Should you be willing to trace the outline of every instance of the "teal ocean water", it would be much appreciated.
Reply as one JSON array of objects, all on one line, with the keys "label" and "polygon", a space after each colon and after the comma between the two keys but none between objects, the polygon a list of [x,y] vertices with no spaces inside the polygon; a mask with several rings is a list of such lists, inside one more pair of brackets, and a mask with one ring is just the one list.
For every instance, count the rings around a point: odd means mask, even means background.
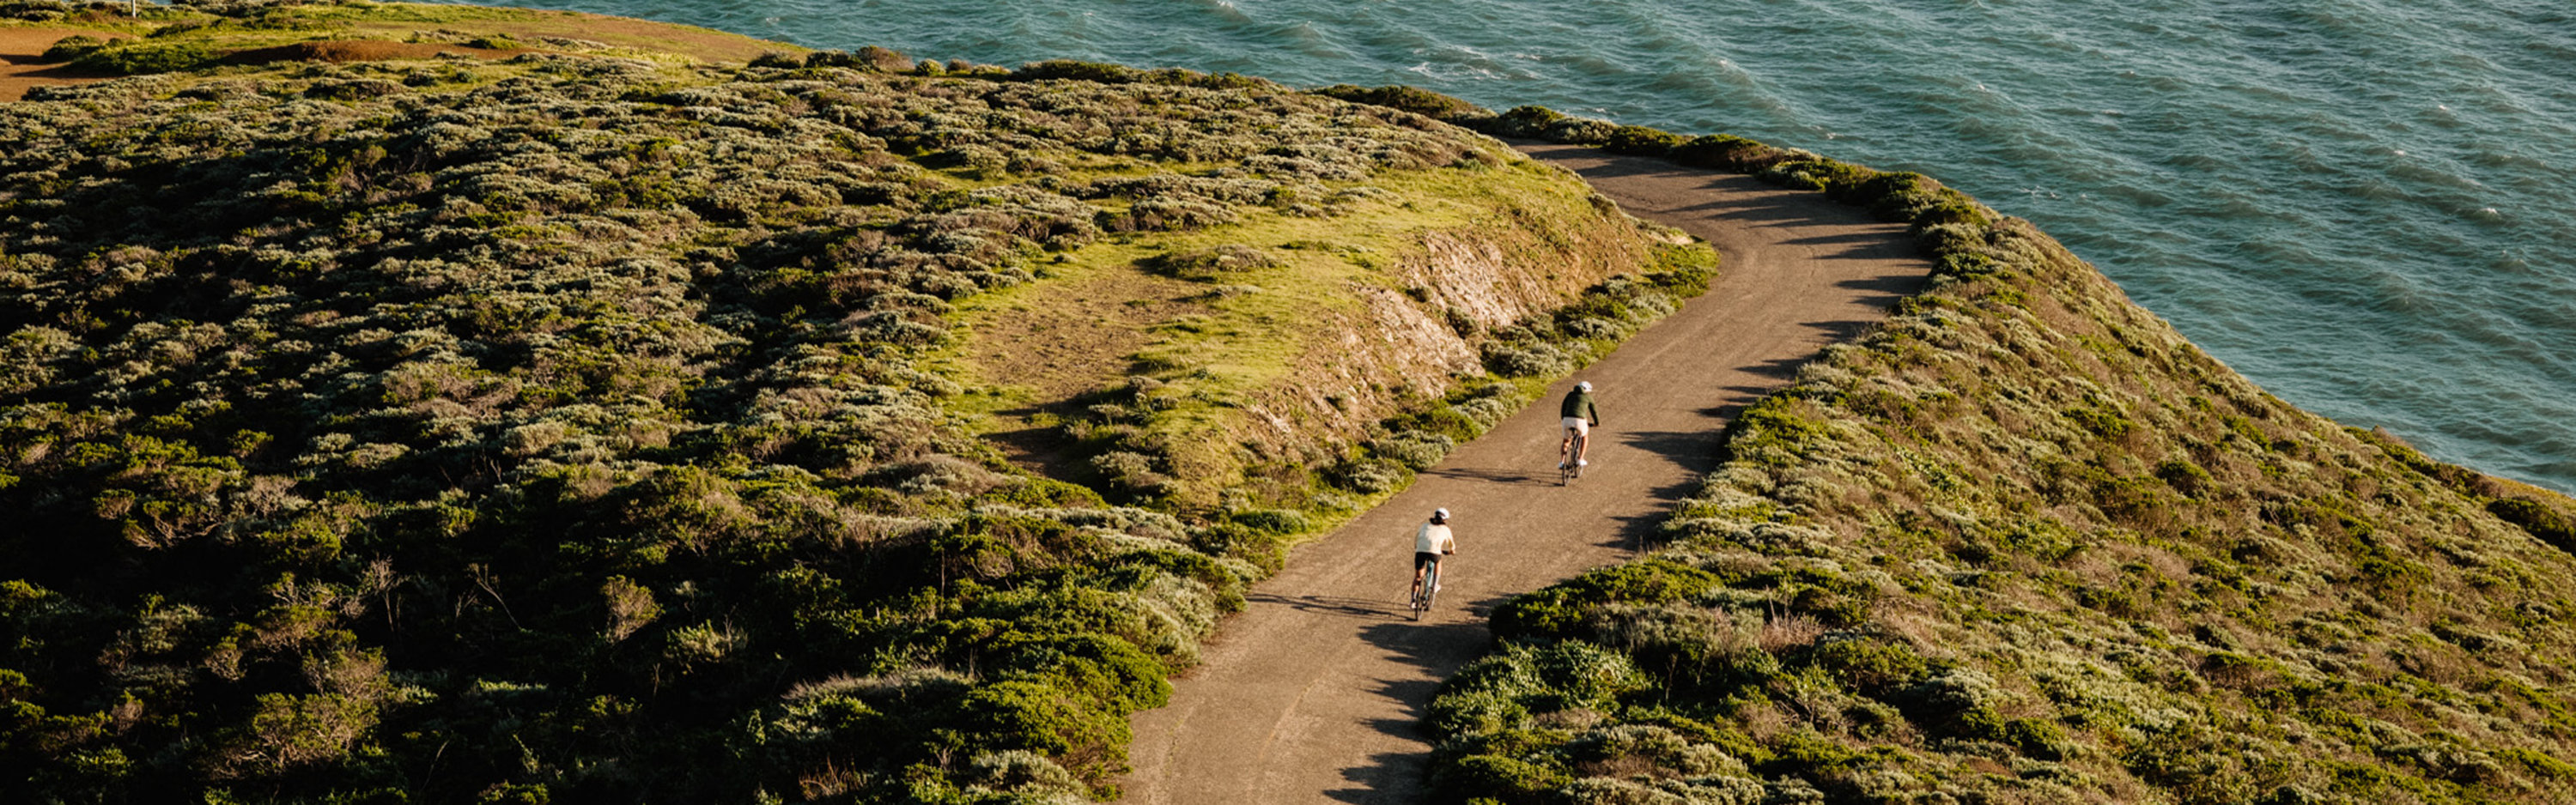
[{"label": "teal ocean water", "polygon": [[1411,83],[1497,108],[1527,103],[1686,133],[1729,132],[1887,169],[1920,170],[2041,225],[2206,349],[2285,399],[2353,426],[2384,426],[2441,459],[2576,492],[2576,42],[2576,7],[2563,0],[2135,0],[2123,3],[2055,3],[2032,0],[1177,0],[551,0],[543,5],[701,25],[821,48],[891,47],[916,56],[1000,64],[1066,58],[1247,73],[1298,85]]}]

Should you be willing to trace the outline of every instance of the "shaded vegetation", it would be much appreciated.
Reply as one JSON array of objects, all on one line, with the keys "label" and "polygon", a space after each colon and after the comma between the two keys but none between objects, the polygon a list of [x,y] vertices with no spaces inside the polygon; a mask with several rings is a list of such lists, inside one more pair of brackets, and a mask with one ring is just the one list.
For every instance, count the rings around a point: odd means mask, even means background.
[{"label": "shaded vegetation", "polygon": [[[1663,312],[1707,281],[1708,251],[1665,244],[1597,209],[1647,262],[1556,311],[1494,326],[1461,317],[1506,383],[1471,367],[1291,486],[1308,491],[1251,501],[1196,501],[1157,494],[1170,454],[1156,451],[1152,377],[1102,411],[1086,486],[1034,475],[1003,460],[937,360],[957,342],[957,305],[1042,281],[1059,257],[1276,219],[1330,217],[1376,182],[1487,172],[1512,159],[1486,139],[1413,116],[1233,77],[1050,63],[1015,72],[862,51],[727,67],[563,54],[218,68],[38,90],[0,113],[0,400],[0,678],[0,801],[1056,801],[1104,796],[1123,763],[1127,713],[1162,703],[1174,670],[1294,535],[1337,517],[1508,413],[1532,387]],[[1262,262],[1223,249],[1175,254],[1162,270],[1220,276]],[[343,6],[253,6],[202,29],[258,25],[272,13],[363,13]]]},{"label": "shaded vegetation", "polygon": [[2569,617],[2576,585],[2567,498],[2431,461],[2387,434],[2347,428],[2287,405],[2206,356],[2045,235],[1918,175],[1877,171],[1723,135],[1684,138],[1529,108],[1450,116],[1499,134],[1575,142],[1746,172],[1907,221],[1937,268],[1932,285],[1857,343],[1830,346],[1785,389],[1743,412],[1727,430],[1723,467],[1668,517],[1661,551],[1511,600],[1492,615],[1503,648],[1453,677],[1430,710],[1442,796],[1475,803],[2030,802],[2560,802],[2576,779]]}]

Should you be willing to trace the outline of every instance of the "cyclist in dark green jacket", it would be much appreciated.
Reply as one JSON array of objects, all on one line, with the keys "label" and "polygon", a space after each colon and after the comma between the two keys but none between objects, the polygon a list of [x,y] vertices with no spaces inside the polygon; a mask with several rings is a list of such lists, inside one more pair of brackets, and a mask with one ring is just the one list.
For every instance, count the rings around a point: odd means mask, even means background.
[{"label": "cyclist in dark green jacket", "polygon": [[1599,424],[1597,407],[1591,394],[1592,384],[1583,380],[1563,399],[1560,411],[1564,435],[1560,445],[1560,456],[1568,456],[1576,467],[1588,465],[1585,455],[1588,451],[1588,430]]}]

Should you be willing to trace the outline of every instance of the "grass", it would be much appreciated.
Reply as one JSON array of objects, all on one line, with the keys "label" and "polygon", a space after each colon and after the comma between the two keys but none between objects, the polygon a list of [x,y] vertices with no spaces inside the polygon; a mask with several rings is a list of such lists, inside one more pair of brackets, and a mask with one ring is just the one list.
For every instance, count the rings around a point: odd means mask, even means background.
[{"label": "grass", "polygon": [[[972,335],[951,351],[945,371],[962,385],[988,390],[972,407],[993,417],[987,429],[1012,432],[1081,418],[1076,410],[1145,378],[1154,385],[1145,429],[1125,441],[1150,445],[1172,475],[1191,479],[1171,496],[1184,508],[1314,506],[1308,490],[1283,490],[1279,496],[1245,497],[1247,475],[1266,463],[1307,463],[1306,444],[1361,441],[1375,422],[1449,394],[1465,381],[1490,381],[1475,358],[1474,333],[1460,334],[1421,288],[1431,240],[1495,245],[1497,251],[1554,246],[1561,262],[1489,266],[1487,281],[1548,288],[1487,316],[1528,315],[1552,297],[1560,304],[1584,283],[1621,269],[1636,251],[1575,254],[1573,242],[1604,239],[1627,225],[1593,207],[1586,192],[1523,158],[1497,166],[1385,175],[1363,182],[1324,183],[1319,194],[1364,193],[1325,216],[1254,207],[1231,225],[1203,231],[1135,234],[1059,254],[1038,281],[962,304],[954,315]],[[1115,332],[1056,341],[1040,367],[1024,361],[984,367],[1016,352],[1025,324],[1110,296],[1129,300],[1125,310],[1098,313]],[[1153,275],[1145,265],[1217,249],[1240,249],[1263,265],[1184,285]],[[1363,391],[1316,393],[1343,357],[1371,357]],[[1378,344],[1352,348],[1353,333],[1406,326],[1429,341],[1392,354]],[[1517,215],[1528,223],[1519,233],[1500,231],[1484,222]],[[1530,232],[1547,233],[1560,243],[1516,243]],[[1159,299],[1146,314],[1133,309],[1143,299]]]},{"label": "grass", "polygon": [[428,3],[378,3],[350,0],[343,2],[272,6],[238,13],[217,14],[184,7],[160,7],[138,19],[116,15],[86,15],[76,21],[85,28],[138,35],[142,40],[116,43],[75,63],[80,68],[116,74],[141,74],[194,69],[282,47],[324,41],[352,44],[375,43],[379,50],[398,44],[463,46],[455,52],[490,55],[530,51],[589,53],[678,63],[702,60],[743,63],[765,53],[803,54],[809,49],[691,26],[638,22],[571,12]]}]

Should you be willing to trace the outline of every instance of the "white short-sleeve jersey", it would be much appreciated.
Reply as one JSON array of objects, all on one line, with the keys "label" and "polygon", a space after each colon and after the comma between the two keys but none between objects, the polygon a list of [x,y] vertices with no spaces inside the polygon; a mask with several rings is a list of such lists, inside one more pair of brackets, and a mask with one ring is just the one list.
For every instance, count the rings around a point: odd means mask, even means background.
[{"label": "white short-sleeve jersey", "polygon": [[1454,539],[1449,525],[1426,523],[1418,530],[1416,540],[1416,553],[1446,553],[1454,551]]}]

